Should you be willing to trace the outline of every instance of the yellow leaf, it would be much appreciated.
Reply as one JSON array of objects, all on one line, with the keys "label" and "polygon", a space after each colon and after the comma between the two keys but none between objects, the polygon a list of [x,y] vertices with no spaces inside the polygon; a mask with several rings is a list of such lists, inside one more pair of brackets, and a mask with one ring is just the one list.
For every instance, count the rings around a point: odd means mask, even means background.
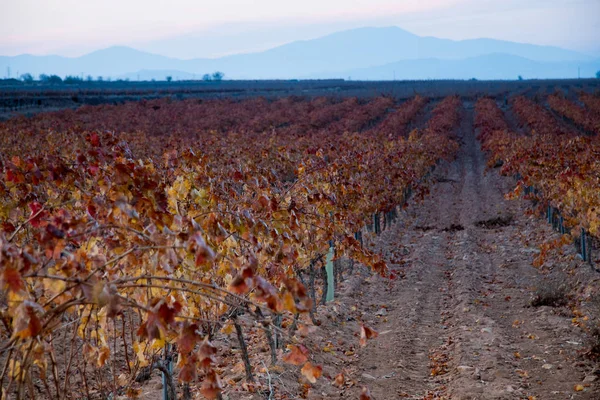
[{"label": "yellow leaf", "polygon": [[144,350],[142,345],[138,342],[134,342],[133,346],[134,352],[135,352],[138,359],[141,367],[148,366],[149,364],[144,353]]},{"label": "yellow leaf", "polygon": [[221,330],[222,333],[228,335],[233,333],[234,327],[232,323],[226,323]]},{"label": "yellow leaf", "polygon": [[9,376],[14,377],[12,378],[17,378],[20,376],[21,372],[21,365],[20,361],[12,359],[10,359],[9,362],[9,367],[8,372]]}]

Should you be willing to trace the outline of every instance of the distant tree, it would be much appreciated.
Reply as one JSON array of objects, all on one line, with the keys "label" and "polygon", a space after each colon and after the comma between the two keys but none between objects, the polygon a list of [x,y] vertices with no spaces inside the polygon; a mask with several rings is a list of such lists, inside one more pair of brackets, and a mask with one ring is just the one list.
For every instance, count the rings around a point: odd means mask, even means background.
[{"label": "distant tree", "polygon": [[172,76],[166,76],[166,80],[167,82],[171,82],[172,80]]},{"label": "distant tree", "polygon": [[91,82],[93,81],[93,77],[91,75],[87,75],[86,80],[87,82]]},{"label": "distant tree", "polygon": [[75,76],[67,75],[64,80],[63,82],[66,84],[77,84],[83,82],[83,80],[81,77],[77,76]]},{"label": "distant tree", "polygon": [[29,73],[24,73],[26,74],[22,74],[20,77],[21,80],[26,83],[30,83],[34,81],[34,80],[33,76]]},{"label": "distant tree", "polygon": [[219,71],[217,71],[212,74],[212,80],[217,81],[221,81],[224,77],[224,73]]},{"label": "distant tree", "polygon": [[519,75],[518,78],[519,81],[523,81],[523,79],[522,75]]},{"label": "distant tree", "polygon": [[102,76],[98,76],[97,79],[98,82],[102,82],[103,81],[103,77]]},{"label": "distant tree", "polygon": [[57,75],[51,75],[41,74],[40,77],[39,76],[41,82],[51,84],[58,84],[63,82],[61,81],[63,81],[61,77]]},{"label": "distant tree", "polygon": [[205,74],[202,76],[202,80],[205,81],[211,81],[212,79],[211,75],[209,74]]},{"label": "distant tree", "polygon": [[600,70],[596,72],[596,78],[599,79],[600,79]]}]

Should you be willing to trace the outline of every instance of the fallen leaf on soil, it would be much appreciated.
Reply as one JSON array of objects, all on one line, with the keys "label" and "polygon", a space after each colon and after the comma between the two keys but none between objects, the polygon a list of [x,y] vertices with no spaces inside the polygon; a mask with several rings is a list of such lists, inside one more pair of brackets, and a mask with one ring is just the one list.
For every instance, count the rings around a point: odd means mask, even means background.
[{"label": "fallen leaf on soil", "polygon": [[359,344],[362,347],[366,346],[367,342],[368,339],[372,339],[378,337],[378,333],[374,330],[362,324],[361,325],[361,332]]},{"label": "fallen leaf on soil", "polygon": [[580,392],[584,390],[584,386],[582,385],[576,385],[575,384],[574,389],[576,392]]},{"label": "fallen leaf on soil", "polygon": [[316,332],[317,328],[316,326],[312,325],[301,325],[298,329],[299,334],[306,337]]},{"label": "fallen leaf on soil", "polygon": [[335,378],[334,381],[334,385],[341,388],[344,384],[345,382],[345,378],[343,373],[339,373]]},{"label": "fallen leaf on soil", "polygon": [[524,378],[529,376],[527,371],[519,369],[518,368],[515,372],[518,374],[522,377],[524,377]]},{"label": "fallen leaf on soil", "polygon": [[308,351],[304,346],[300,345],[297,346],[293,345],[289,345],[288,347],[291,351],[283,356],[282,358],[285,363],[296,365],[302,365],[308,360],[307,355]]},{"label": "fallen leaf on soil", "polygon": [[360,396],[360,400],[372,400],[372,398],[370,392],[368,388],[363,386],[362,389],[361,395]]},{"label": "fallen leaf on soil", "polygon": [[321,377],[322,373],[322,367],[320,366],[315,366],[309,362],[306,362],[302,369],[301,368],[301,373],[306,377],[308,381],[314,384],[319,377]]}]

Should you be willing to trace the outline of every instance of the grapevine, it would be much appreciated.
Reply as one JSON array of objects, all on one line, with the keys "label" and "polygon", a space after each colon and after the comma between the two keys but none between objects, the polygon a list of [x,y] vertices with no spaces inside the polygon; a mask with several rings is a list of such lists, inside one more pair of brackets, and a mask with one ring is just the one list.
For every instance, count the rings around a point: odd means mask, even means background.
[{"label": "grapevine", "polygon": [[[177,380],[185,384],[200,384],[200,391],[206,398],[217,398],[223,389],[221,356],[227,350],[214,345],[215,334],[236,331],[244,354],[247,380],[252,381],[252,366],[245,349],[243,330],[253,329],[245,314],[262,326],[271,349],[273,363],[280,359],[302,367],[302,373],[311,382],[321,374],[293,331],[286,335],[284,328],[306,329],[310,322],[300,316],[317,310],[313,269],[334,243],[336,257],[349,257],[387,276],[385,262],[354,239],[375,214],[397,208],[408,188],[417,188],[439,159],[452,157],[458,147],[451,133],[457,125],[461,102],[454,96],[441,102],[425,130],[402,137],[405,127],[425,101],[415,98],[408,113],[378,132],[377,124],[394,104],[391,99],[381,98],[362,104],[356,100],[304,99],[288,98],[270,102],[264,99],[199,101],[160,100],[112,106],[89,107],[9,121],[1,126],[0,237],[1,335],[4,366],[1,378],[3,391],[23,397],[39,384],[48,397],[60,397],[72,386],[84,397],[94,397],[89,393],[140,395],[139,377],[148,367],[168,372],[160,354],[173,347]],[[59,360],[56,349],[59,337],[70,337],[71,348]],[[290,352],[281,355],[280,341],[284,340]],[[118,353],[125,354],[125,363],[119,364]]]},{"label": "grapevine", "polygon": [[[559,210],[564,218],[565,226],[572,228],[576,234],[583,229],[596,238],[600,238],[600,215],[598,211],[600,206],[600,144],[598,137],[576,136],[566,136],[558,127],[554,133],[549,120],[542,133],[528,136],[509,132],[502,120],[502,113],[492,99],[480,99],[476,106],[477,113],[476,124],[481,130],[480,136],[484,149],[490,153],[491,165],[499,161],[503,164],[501,172],[506,175],[519,177],[520,179],[512,196],[520,195],[527,186],[537,189],[536,195],[542,202]],[[539,116],[531,115],[523,115],[529,120],[534,120]]]}]

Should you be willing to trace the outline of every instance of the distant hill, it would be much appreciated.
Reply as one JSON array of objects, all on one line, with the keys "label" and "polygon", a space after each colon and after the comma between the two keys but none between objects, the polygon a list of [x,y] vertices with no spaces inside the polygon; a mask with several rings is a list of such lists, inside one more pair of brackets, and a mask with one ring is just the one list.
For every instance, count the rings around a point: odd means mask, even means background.
[{"label": "distant hill", "polygon": [[427,59],[405,60],[380,66],[360,69],[349,70],[341,72],[316,74],[306,77],[320,79],[343,76],[355,80],[393,80],[459,79],[464,80],[473,78],[484,80],[514,80],[521,76],[525,79],[549,79],[568,78],[587,77],[593,77],[600,68],[600,59],[591,61],[541,62],[521,57],[498,53],[457,60]]},{"label": "distant hill", "polygon": [[[433,66],[427,66],[426,62],[441,64],[467,66],[473,77],[483,79],[490,74],[477,68],[478,62],[487,65],[484,56],[503,53],[502,62],[511,72],[501,76],[513,77],[518,68],[529,68],[515,74],[543,76],[542,72],[537,73],[534,67],[548,68],[549,63],[565,63],[580,64],[593,62],[592,57],[576,52],[555,47],[533,45],[488,39],[481,39],[457,41],[427,37],[421,37],[396,27],[383,28],[362,28],[344,31],[312,40],[294,42],[261,52],[228,56],[214,59],[201,59],[183,60],[161,56],[125,47],[112,47],[75,58],[23,55],[12,57],[0,57],[0,72],[10,67],[14,74],[28,72],[33,74],[86,75],[109,77],[127,77],[133,79],[142,74],[158,79],[165,79],[160,74],[170,71],[177,72],[181,75],[198,76],[218,70],[224,72],[229,79],[282,79],[321,76],[347,77],[349,72],[362,70],[356,74],[367,74],[369,79],[376,79],[366,73],[370,70],[384,72],[388,64],[397,63],[404,64],[407,71],[421,64],[430,71]],[[449,78],[453,76],[440,76],[436,73],[436,77]]]}]

